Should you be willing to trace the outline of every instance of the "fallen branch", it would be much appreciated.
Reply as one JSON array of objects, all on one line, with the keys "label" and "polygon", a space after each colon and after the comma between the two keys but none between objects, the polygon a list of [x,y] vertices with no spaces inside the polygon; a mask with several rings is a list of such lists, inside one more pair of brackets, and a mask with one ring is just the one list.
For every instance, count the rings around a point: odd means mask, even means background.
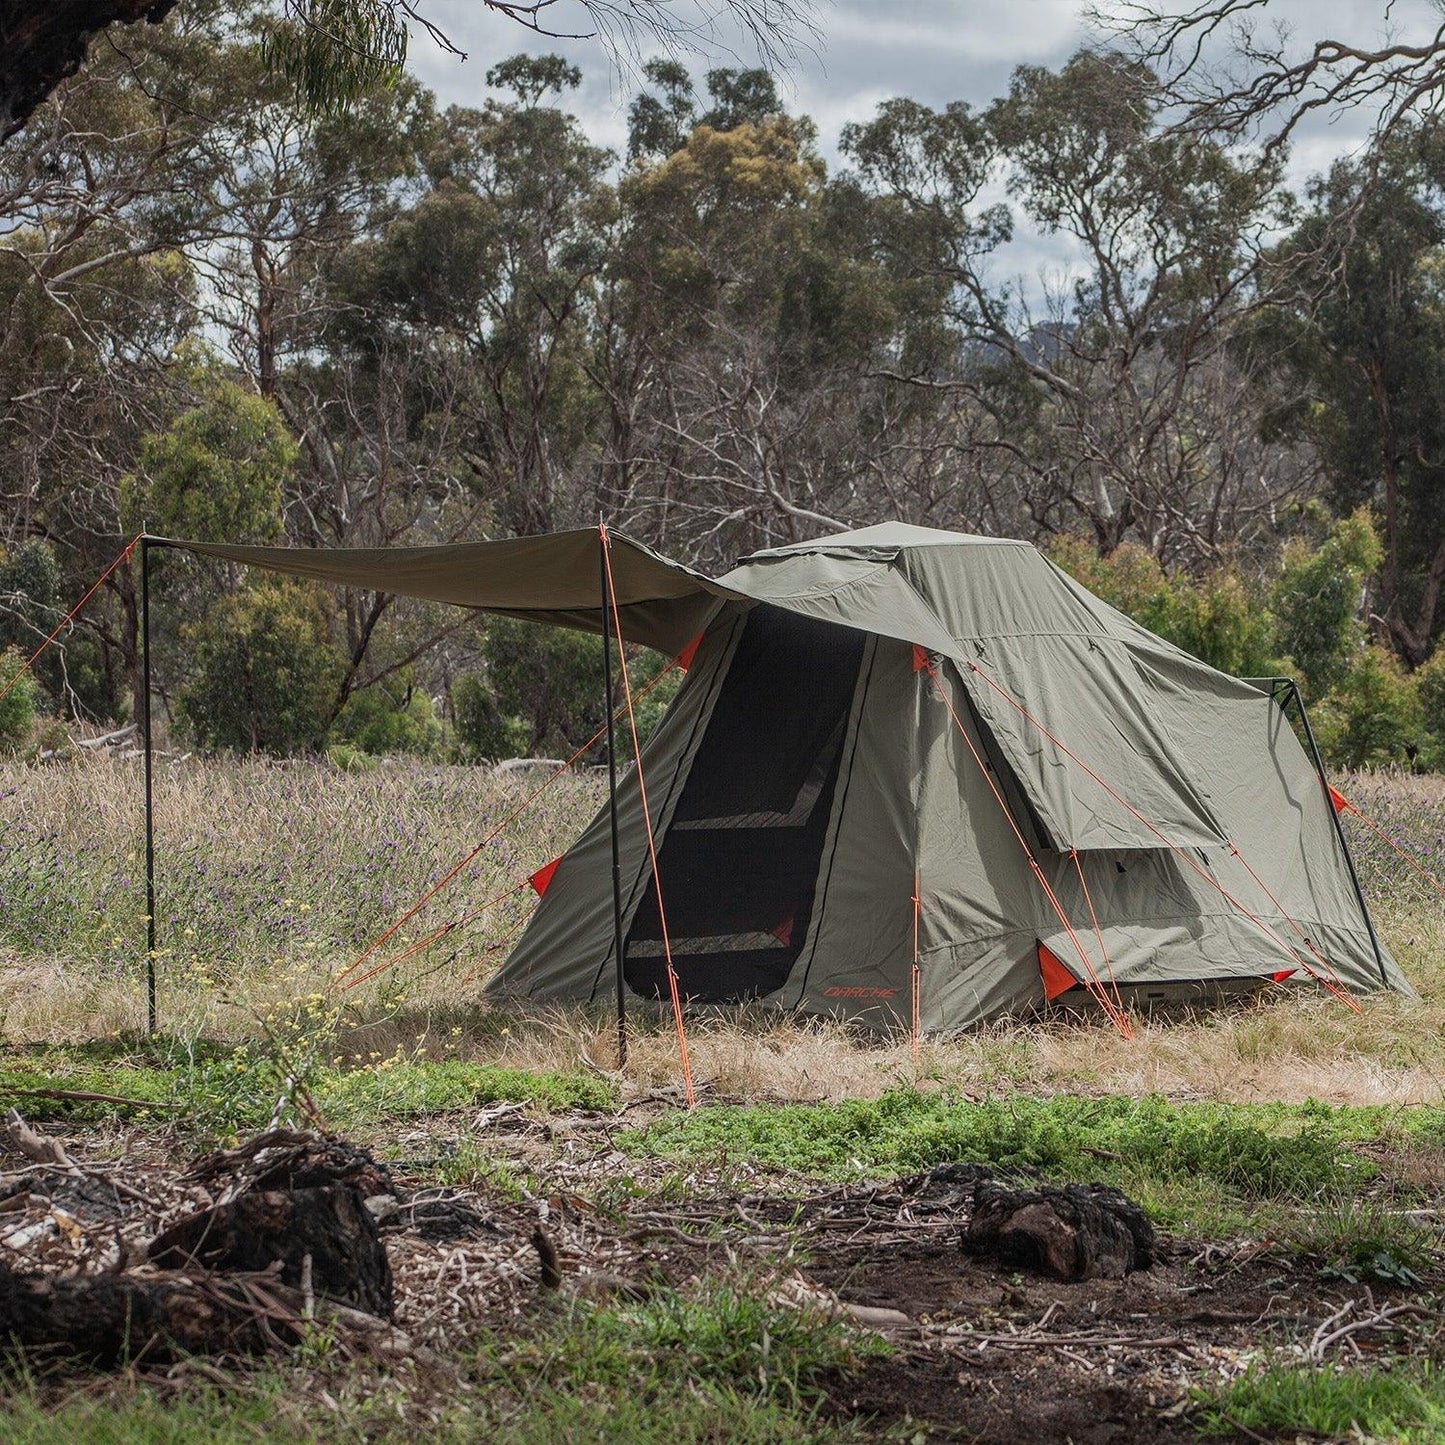
[{"label": "fallen branch", "polygon": [[1364,1302],[1351,1300],[1329,1317],[1318,1327],[1306,1353],[1311,1360],[1322,1363],[1331,1347],[1364,1330],[1389,1330],[1397,1327],[1395,1322],[1409,1316],[1424,1317],[1432,1314],[1422,1306],[1408,1303],[1384,1307],[1370,1314],[1352,1320],[1348,1318]]},{"label": "fallen branch", "polygon": [[143,1100],[101,1092],[55,1088],[25,1088],[7,1087],[6,1092],[17,1097],[44,1099],[65,1102],[82,1102],[111,1104],[124,1107],[170,1110],[182,1109],[180,1103]]},{"label": "fallen branch", "polygon": [[79,1178],[83,1172],[59,1141],[32,1129],[14,1108],[6,1112],[3,1126],[5,1135],[15,1149],[31,1162],[65,1170]]}]

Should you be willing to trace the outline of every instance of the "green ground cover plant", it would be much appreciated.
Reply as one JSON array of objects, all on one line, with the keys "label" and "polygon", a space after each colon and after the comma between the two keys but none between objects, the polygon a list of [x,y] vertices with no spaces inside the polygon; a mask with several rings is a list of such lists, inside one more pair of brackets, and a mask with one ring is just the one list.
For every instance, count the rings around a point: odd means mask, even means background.
[{"label": "green ground cover plant", "polygon": [[1295,1364],[1269,1364],[1253,1368],[1226,1385],[1196,1390],[1197,1411],[1193,1418],[1198,1433],[1204,1437],[1238,1439],[1243,1432],[1310,1436],[1330,1440],[1368,1440],[1400,1445],[1433,1445],[1445,1435],[1445,1377],[1430,1363],[1398,1361],[1392,1366],[1360,1369],[1311,1368]]},{"label": "green ground cover plant", "polygon": [[[724,1106],[676,1116],[617,1136],[618,1146],[635,1154],[693,1163],[743,1161],[806,1176],[829,1178],[910,1174],[950,1161],[1036,1169],[1049,1178],[1111,1182],[1138,1197],[1160,1222],[1213,1235],[1237,1230],[1267,1206],[1348,1201],[1377,1176],[1378,1166],[1357,1146],[1432,1136],[1440,1130],[1440,1109],[1333,1108],[1320,1103],[1258,1106],[1174,1103],[1156,1095],[1142,1098],[1008,1095],[975,1102],[950,1094],[898,1089],[875,1099],[806,1106]],[[1359,1269],[1387,1270],[1396,1253],[1414,1258],[1393,1228],[1353,1259]],[[1325,1240],[1332,1253],[1341,1242]]]},{"label": "green ground cover plant", "polygon": [[1121,1167],[1143,1169],[1167,1177],[1212,1180],[1253,1198],[1297,1197],[1361,1185],[1374,1175],[1374,1166],[1347,1146],[1379,1135],[1386,1122],[1386,1111],[1307,1105],[1235,1106],[1176,1104],[1154,1095],[1143,1099],[1009,1096],[974,1102],[948,1094],[899,1089],[877,1099],[792,1107],[724,1106],[677,1117],[618,1136],[622,1148],[679,1159],[743,1158],[813,1176],[846,1177],[864,1172],[911,1173],[952,1159],[1006,1166],[1030,1166],[1059,1177],[1118,1173]]},{"label": "green ground cover plant", "polygon": [[[288,1078],[285,1060],[254,1044],[220,1045],[171,1040],[153,1041],[129,1056],[97,1060],[89,1049],[59,1046],[13,1054],[0,1063],[0,1098],[10,1098],[33,1121],[61,1121],[75,1125],[106,1119],[168,1119],[191,1136],[220,1137],[267,1125],[278,1100],[284,1097],[284,1118],[295,1120],[302,1093],[326,1126],[339,1130],[502,1102],[524,1103],[543,1111],[604,1108],[616,1103],[616,1085],[594,1074],[505,1068],[453,1059],[408,1058],[392,1055],[379,1066],[313,1065],[303,1079]],[[63,1094],[107,1096],[72,1098]]]}]

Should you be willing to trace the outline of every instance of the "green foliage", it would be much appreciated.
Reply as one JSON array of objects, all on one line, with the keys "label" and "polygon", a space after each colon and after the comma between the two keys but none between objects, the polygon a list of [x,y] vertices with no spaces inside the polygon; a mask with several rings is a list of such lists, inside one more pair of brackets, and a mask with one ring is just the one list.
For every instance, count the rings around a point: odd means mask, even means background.
[{"label": "green foliage", "polygon": [[317,994],[262,1022],[258,1037],[241,1043],[224,1043],[201,1038],[168,1038],[125,1045],[116,1057],[105,1059],[91,1046],[32,1049],[0,1063],[0,1091],[58,1090],[114,1096],[129,1103],[26,1097],[22,1108],[28,1119],[77,1123],[118,1119],[168,1119],[191,1135],[213,1141],[265,1126],[280,1102],[283,1120],[306,1123],[312,1105],[329,1127],[351,1128],[504,1102],[524,1103],[543,1111],[614,1108],[618,1092],[608,1080],[579,1072],[537,1072],[448,1059],[413,1058],[400,1053],[362,1065],[334,1063],[327,1055],[336,1047],[338,1010]]},{"label": "green foliage", "polygon": [[261,52],[267,66],[287,78],[305,104],[323,113],[340,111],[378,87],[397,83],[407,55],[409,33],[406,16],[394,0],[286,0],[284,13],[295,21],[272,25],[263,34]]},{"label": "green foliage", "polygon": [[20,674],[26,660],[15,648],[9,648],[0,654],[0,690],[5,694],[0,699],[0,747],[14,750],[23,745],[29,737],[34,726],[37,700],[35,683],[30,673]]},{"label": "green foliage", "polygon": [[1398,765],[1412,766],[1428,754],[1430,743],[1421,697],[1414,678],[1407,674],[1394,654],[1375,644],[1361,650],[1340,686],[1312,710],[1312,719],[1321,751],[1332,765],[1345,768]]},{"label": "green foliage", "polygon": [[736,1157],[805,1173],[845,1177],[860,1171],[904,1174],[952,1161],[1034,1166],[1059,1179],[1136,1177],[1216,1183],[1246,1199],[1299,1198],[1346,1190],[1371,1176],[1373,1166],[1341,1146],[1361,1128],[1357,1118],[1319,1105],[1256,1108],[1171,1104],[1157,1095],[1138,1099],[1033,1098],[1024,1096],[973,1103],[900,1089],[875,1100],[785,1108],[718,1107],[619,1136],[619,1146],[633,1152],[694,1160]]},{"label": "green foliage", "polygon": [[544,95],[576,89],[581,83],[581,71],[562,57],[554,54],[537,56],[517,54],[491,67],[486,74],[486,83],[490,87],[512,91],[522,105],[536,105]]},{"label": "green foliage", "polygon": [[330,724],[344,669],[344,660],[329,638],[329,619],[316,589],[295,582],[264,579],[217,600],[203,620],[184,629],[194,660],[195,676],[180,694],[177,711],[184,726],[205,747],[283,754],[318,750]]},{"label": "green foliage", "polygon": [[347,1127],[388,1118],[407,1118],[505,1101],[529,1103],[546,1110],[574,1108],[603,1109],[616,1103],[616,1089],[607,1081],[590,1074],[561,1072],[541,1073],[464,1062],[460,1060],[408,1060],[395,1056],[371,1068],[329,1071],[316,1087],[316,1101],[326,1121]]},{"label": "green foliage", "polygon": [[1272,620],[1254,588],[1233,568],[1219,568],[1193,580],[1182,576],[1173,579],[1169,628],[1164,635],[1176,645],[1218,669],[1236,676],[1268,676],[1276,671]]},{"label": "green foliage", "polygon": [[460,675],[453,684],[451,698],[453,727],[463,757],[474,761],[483,760],[491,761],[520,754],[527,746],[529,731],[521,721],[505,715],[486,675],[478,672],[468,672]]},{"label": "green foliage", "polygon": [[1328,526],[1322,539],[1293,538],[1284,549],[1280,573],[1270,597],[1278,646],[1290,661],[1290,669],[1310,701],[1318,700],[1344,682],[1365,642],[1365,627],[1359,615],[1364,586],[1382,560],[1383,551],[1368,511],[1362,508]]},{"label": "green foliage", "polygon": [[[482,650],[486,673],[464,673],[454,682],[452,693],[453,724],[463,756],[477,760],[529,754],[569,756],[605,723],[603,645],[600,636],[501,618],[489,622]],[[659,680],[669,660],[649,649],[629,649],[628,669],[639,736],[644,742],[659,723],[682,681],[680,669]],[[625,710],[617,723],[619,756],[630,756],[631,742]],[[613,654],[614,699],[620,710],[625,697],[615,647]]]},{"label": "green foliage", "polygon": [[151,531],[188,539],[222,542],[267,541],[280,533],[283,492],[296,464],[298,450],[274,404],[248,392],[230,380],[203,376],[203,400],[180,416],[165,432],[147,434],[140,445],[140,474],[125,478],[122,484],[122,512],[129,532],[147,526]]},{"label": "green foliage", "polygon": [[483,645],[487,674],[501,714],[519,720],[525,729],[525,752],[567,756],[601,725],[605,717],[602,643],[600,636],[502,618],[489,622]]},{"label": "green foliage", "polygon": [[1352,1283],[1379,1283],[1409,1286],[1419,1285],[1434,1265],[1433,1252],[1438,1243],[1434,1233],[1413,1223],[1387,1199],[1346,1195],[1291,1220],[1281,1232],[1282,1241],[1319,1264],[1321,1277]]},{"label": "green foliage", "polygon": [[[821,1312],[774,1305],[756,1283],[745,1278],[710,1281],[679,1294],[664,1290],[645,1303],[599,1308],[579,1303],[559,1322],[515,1341],[494,1343],[478,1362],[478,1370],[493,1388],[535,1394],[571,1419],[577,1412],[563,1402],[603,1396],[612,1400],[669,1401],[684,1393],[698,1393],[722,1419],[738,1418],[740,1402],[794,1412],[821,1400],[830,1377],[853,1372],[868,1357],[886,1356],[891,1348],[875,1335],[859,1338]],[[608,1439],[663,1439],[651,1432],[639,1437],[618,1427],[614,1420]],[[737,1437],[709,1430],[708,1440]],[[745,1431],[743,1439],[767,1439],[752,1430]],[[569,1430],[561,1429],[550,1438],[572,1438]]]},{"label": "green foliage", "polygon": [[1272,620],[1258,593],[1236,569],[1222,566],[1196,577],[1181,573],[1169,576],[1148,549],[1128,541],[1102,557],[1092,543],[1081,537],[1055,538],[1048,551],[1052,560],[1101,599],[1160,636],[1219,670],[1238,676],[1267,676],[1275,670]]},{"label": "green foliage", "polygon": [[1391,1370],[1378,1366],[1360,1370],[1290,1364],[1256,1365],[1226,1385],[1195,1390],[1194,1427],[1204,1436],[1238,1439],[1241,1431],[1297,1434],[1333,1440],[1358,1439],[1389,1440],[1399,1445],[1427,1445],[1445,1432],[1445,1381],[1431,1362],[1398,1362]]},{"label": "green foliage", "polygon": [[362,753],[374,756],[406,754],[421,756],[435,755],[441,743],[441,727],[429,696],[407,677],[389,678],[352,693],[332,727],[330,737],[351,745]]},{"label": "green foliage", "polygon": [[[466,1445],[482,1439],[505,1445],[553,1445],[559,1441],[623,1441],[633,1445],[837,1445],[882,1439],[913,1440],[915,1429],[882,1434],[862,1422],[835,1421],[821,1409],[824,1390],[890,1350],[877,1336],[859,1337],[821,1313],[768,1303],[761,1282],[732,1276],[635,1305],[548,1307],[467,1340],[469,1388],[446,1397],[396,1387],[369,1367],[348,1369],[332,1356],[300,1360],[307,1373],[272,1366],[247,1372],[243,1389],[190,1382],[160,1393],[150,1381],[122,1379],[110,1388],[45,1394],[29,1379],[8,1378],[0,1414],[0,1437],[17,1445],[66,1445],[81,1439],[121,1445],[187,1445],[198,1439],[225,1445],[264,1438],[347,1445],[360,1440],[399,1445],[417,1440],[419,1410],[424,1410],[422,1435],[436,1445]],[[317,1401],[314,1366],[326,1367],[326,1404]]]},{"label": "green foliage", "polygon": [[1434,628],[1435,610],[1427,580],[1445,519],[1441,456],[1445,454],[1445,429],[1439,399],[1445,380],[1445,338],[1439,258],[1445,223],[1440,206],[1439,179],[1445,152],[1445,129],[1433,122],[1399,127],[1369,160],[1341,160],[1311,186],[1311,209],[1282,250],[1285,263],[1323,254],[1334,281],[1321,288],[1311,268],[1297,270],[1299,289],[1291,306],[1272,308],[1262,347],[1290,377],[1293,402],[1277,415],[1269,438],[1302,437],[1314,443],[1329,476],[1328,500],[1341,512],[1369,505],[1380,519],[1386,564],[1379,573],[1376,609],[1391,625],[1395,643],[1413,664],[1425,660]]}]

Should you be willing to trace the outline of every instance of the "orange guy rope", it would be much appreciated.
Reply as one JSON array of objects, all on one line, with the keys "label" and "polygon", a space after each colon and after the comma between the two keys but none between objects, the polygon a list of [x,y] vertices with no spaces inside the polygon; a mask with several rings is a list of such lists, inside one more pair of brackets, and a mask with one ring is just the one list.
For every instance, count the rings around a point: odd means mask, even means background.
[{"label": "orange guy rope", "polygon": [[1317,958],[1329,977],[1335,989],[1343,990],[1344,986],[1330,963],[1319,951],[1299,923],[1293,919],[1234,843],[1229,842],[1230,855],[1237,860],[1270,902],[1298,935],[1308,950]]},{"label": "orange guy rope", "polygon": [[1086,763],[1069,749],[1023,706],[975,663],[970,662],[966,665],[1067,757],[1085,772],[1138,821],[1180,858],[1228,903],[1272,940],[1308,974],[1355,1012],[1363,1011],[1348,991],[1324,978],[1273,929],[1249,910],[1202,867],[1116,791]]},{"label": "orange guy rope", "polygon": [[1124,1008],[1121,992],[1114,972],[1102,931],[1082,867],[1078,849],[1072,847],[1069,855],[1074,863],[1085,900],[1112,989],[1115,1002],[1122,1014]]},{"label": "orange guy rope", "polygon": [[610,543],[605,525],[600,525],[599,529],[607,583],[608,601],[618,645],[618,654],[628,721],[632,739],[640,798],[646,831],[672,1008],[682,1070],[686,1103],[690,1110],[696,1103],[689,1055],[680,1000],[677,975],[674,968],[662,893],[655,839],[641,756],[641,752],[611,562]]},{"label": "orange guy rope", "polygon": [[101,574],[55,628],[0,690],[0,701],[12,690],[46,650],[72,622],[94,594],[121,565],[128,562],[144,534],[137,534]]},{"label": "orange guy rope", "polygon": [[1338,799],[1337,810],[1346,810],[1356,815],[1365,826],[1377,835],[1392,849],[1443,898],[1445,898],[1445,886],[1394,839],[1390,837],[1387,831],[1367,816],[1356,806],[1331,789],[1332,801]]},{"label": "orange guy rope", "polygon": [[342,988],[342,993],[359,986],[381,972],[413,956],[465,924],[482,916],[494,906],[528,887],[530,880],[524,879],[464,914],[443,924],[428,934],[414,941],[400,952],[345,983]]},{"label": "orange guy rope", "polygon": [[[605,723],[559,767],[545,778],[539,786],[530,793],[463,858],[419,898],[415,904],[337,975],[331,982],[338,984],[363,963],[448,885],[506,828],[601,739],[607,729]],[[636,693],[639,700],[681,663],[674,659]]]}]

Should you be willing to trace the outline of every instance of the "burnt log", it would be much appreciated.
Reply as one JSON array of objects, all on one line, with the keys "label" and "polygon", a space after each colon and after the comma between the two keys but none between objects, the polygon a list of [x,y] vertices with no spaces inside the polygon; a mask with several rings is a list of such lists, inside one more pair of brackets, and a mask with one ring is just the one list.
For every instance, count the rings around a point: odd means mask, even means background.
[{"label": "burnt log", "polygon": [[280,1282],[389,1320],[394,1314],[393,1283],[389,1261],[375,1222],[355,1187],[335,1184],[287,1191],[255,1191],[179,1220],[152,1241],[147,1250],[150,1261],[162,1269],[253,1272],[276,1267]]},{"label": "burnt log", "polygon": [[254,1354],[299,1339],[299,1316],[278,1317],[243,1282],[179,1277],[115,1275],[61,1279],[16,1271],[0,1260],[0,1340],[25,1350],[108,1367],[122,1362],[161,1361],[199,1353]]},{"label": "burnt log", "polygon": [[1143,1210],[1117,1189],[1099,1184],[1010,1189],[991,1181],[980,1181],[975,1188],[972,1214],[961,1239],[965,1253],[994,1258],[1007,1267],[1034,1270],[1064,1281],[1122,1277],[1132,1271],[1149,1268],[1154,1259],[1154,1230]]}]

